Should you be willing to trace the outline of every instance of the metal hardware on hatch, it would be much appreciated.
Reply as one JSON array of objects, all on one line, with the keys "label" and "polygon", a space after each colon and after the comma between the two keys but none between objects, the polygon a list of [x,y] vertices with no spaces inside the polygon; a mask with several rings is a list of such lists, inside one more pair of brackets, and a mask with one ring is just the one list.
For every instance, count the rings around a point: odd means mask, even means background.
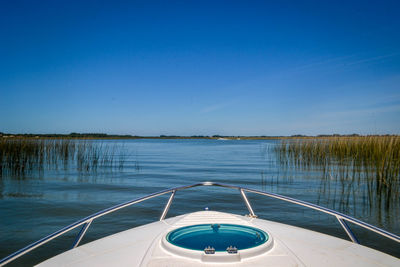
[{"label": "metal hardware on hatch", "polygon": [[213,247],[209,246],[204,249],[205,254],[215,254],[215,249]]},{"label": "metal hardware on hatch", "polygon": [[261,236],[257,231],[256,235],[256,239],[259,240],[261,239]]},{"label": "metal hardware on hatch", "polygon": [[218,224],[212,224],[211,227],[212,228],[214,232],[218,232],[218,231],[220,227],[220,225]]},{"label": "metal hardware on hatch", "polygon": [[238,251],[238,249],[234,246],[230,246],[225,250],[230,254],[236,254]]}]

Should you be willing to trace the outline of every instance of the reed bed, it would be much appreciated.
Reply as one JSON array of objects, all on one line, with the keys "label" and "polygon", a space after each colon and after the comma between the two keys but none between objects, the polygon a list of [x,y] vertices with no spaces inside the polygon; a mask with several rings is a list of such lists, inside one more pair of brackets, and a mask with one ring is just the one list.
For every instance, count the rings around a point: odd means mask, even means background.
[{"label": "reed bed", "polygon": [[284,166],[289,167],[299,168],[303,170],[317,170],[322,171],[322,179],[328,183],[333,180],[340,183],[342,187],[342,192],[347,191],[347,198],[352,194],[363,194],[370,205],[377,205],[388,209],[393,203],[399,204],[400,186],[400,136],[368,136],[364,137],[344,137],[288,140],[283,140],[278,146],[274,147],[279,163]]},{"label": "reed bed", "polygon": [[42,171],[46,169],[56,170],[62,167],[66,169],[72,166],[80,172],[85,172],[96,171],[100,166],[110,170],[117,169],[123,169],[126,156],[124,150],[116,145],[84,140],[58,139],[29,139],[25,138],[17,139],[3,139],[0,139],[0,178],[4,173],[19,177],[34,171]]}]

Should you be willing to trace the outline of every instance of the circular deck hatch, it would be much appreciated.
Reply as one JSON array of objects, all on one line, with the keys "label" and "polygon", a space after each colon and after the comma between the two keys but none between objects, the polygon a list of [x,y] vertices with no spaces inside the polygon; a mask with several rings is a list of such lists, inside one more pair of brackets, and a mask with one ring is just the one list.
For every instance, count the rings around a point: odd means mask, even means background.
[{"label": "circular deck hatch", "polygon": [[252,227],[242,225],[226,224],[201,224],[199,225],[192,225],[176,229],[168,233],[166,237],[167,241],[174,245],[187,249],[204,251],[206,247],[213,248],[217,252],[227,251],[227,248],[235,248],[239,250],[247,249],[256,247],[268,241],[269,237],[267,233],[259,229]]}]

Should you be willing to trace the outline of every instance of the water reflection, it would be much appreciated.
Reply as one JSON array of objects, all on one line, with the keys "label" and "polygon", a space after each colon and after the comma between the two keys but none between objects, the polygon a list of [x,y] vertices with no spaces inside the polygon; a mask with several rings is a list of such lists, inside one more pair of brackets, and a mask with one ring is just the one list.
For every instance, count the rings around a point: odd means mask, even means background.
[{"label": "water reflection", "polygon": [[[44,168],[40,171],[27,173],[23,178],[5,172],[0,180],[0,257],[3,257],[40,238],[85,216],[113,205],[167,188],[204,181],[212,181],[243,186],[293,197],[340,211],[395,233],[400,234],[400,219],[398,206],[392,206],[388,209],[381,209],[376,205],[371,205],[361,179],[350,182],[339,179],[331,172],[312,166],[305,168],[289,164],[282,164],[272,150],[279,141],[247,140],[132,140],[128,141],[98,141],[104,145],[117,146],[123,150],[114,149],[114,160],[123,155],[123,168],[118,168],[119,164],[99,166],[95,169],[78,168],[76,163],[70,162],[66,165],[58,163],[59,168]],[[346,238],[334,218],[324,216],[308,209],[299,208],[282,202],[249,194],[249,198],[258,217],[296,225]],[[211,210],[227,211],[243,215],[248,212],[237,191],[218,188],[197,188],[177,193],[168,216],[174,216],[203,209],[208,206]],[[167,196],[146,202],[93,223],[82,243],[87,242],[106,235],[156,220],[160,215],[167,200]],[[73,239],[73,235],[59,241],[55,241],[38,252],[19,261],[17,265],[30,265],[34,262],[38,262],[69,246]],[[383,240],[377,244],[375,234],[363,244],[379,247],[383,245],[388,253],[399,256],[399,249]],[[368,234],[360,231],[361,235],[369,238]]]}]

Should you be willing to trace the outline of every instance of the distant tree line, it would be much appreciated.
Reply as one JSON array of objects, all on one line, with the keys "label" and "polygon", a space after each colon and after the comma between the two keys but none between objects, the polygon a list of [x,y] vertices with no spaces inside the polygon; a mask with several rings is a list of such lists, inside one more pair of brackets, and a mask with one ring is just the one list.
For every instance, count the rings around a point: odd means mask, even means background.
[{"label": "distant tree line", "polygon": [[31,133],[23,134],[18,134],[6,133],[0,132],[0,136],[10,136],[23,137],[32,138],[36,137],[55,138],[136,138],[139,136],[127,135],[111,135],[103,133],[79,133],[73,132],[69,134],[35,134]]},{"label": "distant tree line", "polygon": [[352,134],[345,135],[337,134],[330,134],[332,135],[326,134],[322,134],[316,136],[318,137],[342,137],[340,136],[349,137],[357,137],[361,135],[354,133]]},{"label": "distant tree line", "polygon": [[[265,135],[255,136],[241,136],[219,135],[218,134],[209,136],[205,135],[196,135],[188,136],[170,135],[148,136],[126,135],[112,135],[104,133],[82,133],[72,132],[68,134],[35,134],[31,133],[25,134],[20,134],[8,133],[0,132],[0,137],[14,137],[37,138],[99,138],[97,139],[106,138],[139,139],[144,138],[175,139],[184,138],[182,139],[193,138],[213,139],[218,138],[234,138],[255,139],[259,138],[263,139],[286,138],[295,138],[330,137],[354,137],[363,136],[355,133],[351,134],[321,134],[314,136],[300,134],[296,134],[289,136],[269,136]],[[380,136],[397,136],[395,135],[385,134]],[[377,136],[379,135],[365,135],[368,136]]]}]

